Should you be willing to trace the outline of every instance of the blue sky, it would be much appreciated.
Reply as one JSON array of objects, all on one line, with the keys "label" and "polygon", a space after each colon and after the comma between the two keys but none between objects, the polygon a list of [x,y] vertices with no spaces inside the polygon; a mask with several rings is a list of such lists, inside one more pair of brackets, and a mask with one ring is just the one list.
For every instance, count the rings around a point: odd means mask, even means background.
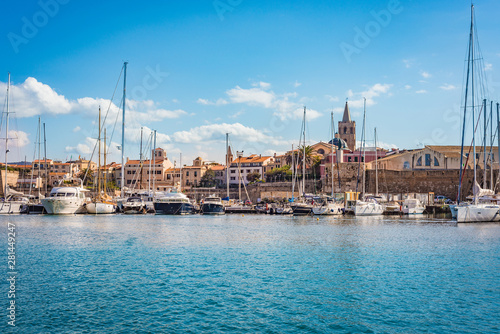
[{"label": "blue sky", "polygon": [[[225,151],[225,133],[229,132],[233,148],[246,154],[284,152],[298,143],[303,105],[308,109],[308,142],[328,141],[330,128],[330,112],[334,110],[335,124],[341,117],[346,98],[350,101],[352,115],[358,126],[358,140],[361,134],[363,96],[367,98],[367,139],[373,139],[373,128],[377,127],[378,139],[384,147],[415,148],[425,144],[460,145],[460,110],[464,66],[470,21],[470,2],[453,0],[437,1],[250,1],[246,0],[194,1],[112,1],[42,0],[7,3],[0,25],[0,95],[4,99],[8,71],[12,74],[11,111],[15,112],[11,122],[9,137],[16,137],[8,160],[32,159],[38,116],[46,125],[48,158],[63,160],[80,155],[89,158],[97,134],[96,121],[99,105],[106,111],[125,60],[129,62],[127,76],[128,104],[125,155],[133,159],[139,156],[140,128],[144,126],[145,140],[152,128],[158,131],[157,145],[165,148],[170,158],[179,161],[179,152],[183,153],[183,164],[189,164],[196,157],[223,162]],[[475,3],[477,26],[489,91],[487,99],[500,100],[500,53],[498,16],[500,1],[486,0]],[[121,86],[120,82],[106,125],[109,137],[120,105]],[[122,140],[118,124],[110,146],[110,160],[120,162],[120,153],[115,146]]]}]

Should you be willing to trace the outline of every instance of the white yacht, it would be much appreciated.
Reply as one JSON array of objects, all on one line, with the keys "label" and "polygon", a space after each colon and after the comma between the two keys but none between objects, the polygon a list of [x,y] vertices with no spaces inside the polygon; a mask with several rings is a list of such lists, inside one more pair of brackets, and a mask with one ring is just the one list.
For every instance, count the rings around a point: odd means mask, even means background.
[{"label": "white yacht", "polygon": [[359,201],[361,200],[356,201],[356,203],[354,207],[354,212],[355,216],[371,216],[382,215],[384,210],[383,209],[382,205],[378,203],[376,199],[372,197],[368,197],[365,201]]},{"label": "white yacht", "polygon": [[110,199],[109,198],[105,198],[101,196],[101,197],[91,202],[86,205],[87,211],[87,213],[92,214],[111,214],[116,213],[116,209],[117,207],[115,203]]},{"label": "white yacht", "polygon": [[421,214],[425,211],[425,207],[421,202],[421,201],[417,199],[407,198],[403,203],[403,214]]},{"label": "white yacht", "polygon": [[60,181],[59,187],[54,187],[47,198],[41,199],[42,204],[48,214],[60,215],[64,214],[87,213],[86,207],[87,201],[85,194],[88,190],[84,189],[81,180],[77,179],[81,185],[77,186],[62,186],[65,180]]},{"label": "white yacht", "polygon": [[335,200],[330,197],[325,197],[323,198],[316,198],[315,197],[313,206],[312,211],[314,215],[340,215],[343,213],[342,210],[343,206],[335,202]]},{"label": "white yacht", "polygon": [[17,214],[21,213],[22,210],[29,202],[28,198],[21,196],[17,196],[10,194],[4,199],[1,199],[0,206],[0,214]]},{"label": "white yacht", "polygon": [[140,214],[147,213],[147,208],[145,203],[143,199],[139,196],[132,196],[134,197],[129,197],[123,204],[123,209],[122,209],[124,214]]}]

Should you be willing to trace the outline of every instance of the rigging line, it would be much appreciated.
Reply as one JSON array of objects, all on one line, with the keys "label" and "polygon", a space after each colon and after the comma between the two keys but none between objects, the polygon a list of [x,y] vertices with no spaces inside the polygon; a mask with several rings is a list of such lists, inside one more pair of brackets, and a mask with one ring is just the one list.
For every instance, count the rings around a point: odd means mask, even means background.
[{"label": "rigging line", "polygon": [[[102,122],[102,126],[103,128],[107,118],[112,104],[121,78],[124,68],[124,66],[122,66],[122,68],[116,84],[110,101],[106,113]],[[117,113],[120,114],[119,110]],[[102,132],[102,127],[101,129]]]}]

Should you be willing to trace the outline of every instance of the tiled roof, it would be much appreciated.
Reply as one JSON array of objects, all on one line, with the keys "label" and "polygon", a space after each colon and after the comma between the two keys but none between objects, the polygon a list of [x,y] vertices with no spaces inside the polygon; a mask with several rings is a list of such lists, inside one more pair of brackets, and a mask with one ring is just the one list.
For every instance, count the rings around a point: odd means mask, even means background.
[{"label": "tiled roof", "polygon": [[273,157],[271,156],[264,156],[252,155],[248,157],[241,157],[241,161],[240,162],[240,158],[236,158],[232,163],[259,163],[264,162]]}]

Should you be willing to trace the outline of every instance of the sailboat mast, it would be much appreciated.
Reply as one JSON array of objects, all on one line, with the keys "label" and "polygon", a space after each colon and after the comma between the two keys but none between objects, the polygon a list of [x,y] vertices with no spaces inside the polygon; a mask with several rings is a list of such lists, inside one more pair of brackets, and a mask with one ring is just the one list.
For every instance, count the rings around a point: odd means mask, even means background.
[{"label": "sailboat mast", "polygon": [[[156,130],[154,130],[154,140],[153,159],[153,201],[154,199],[154,198],[156,190],[155,184],[156,176],[156,138]],[[175,165],[174,167],[174,176],[175,174]]]},{"label": "sailboat mast", "polygon": [[363,151],[363,175],[362,188],[363,200],[365,196],[365,189],[366,171],[365,154],[366,130],[366,98],[364,98],[364,107],[363,126],[363,145],[362,143]]},{"label": "sailboat mast", "polygon": [[490,170],[490,189],[494,190],[493,177],[493,128],[493,101],[490,101],[490,148],[489,152]]},{"label": "sailboat mast", "polygon": [[305,195],[305,171],[306,173],[305,166],[306,166],[305,159],[306,159],[305,154],[306,149],[305,145],[306,141],[305,136],[305,132],[306,124],[305,126],[306,118],[306,108],[304,105],[304,109],[303,128],[303,162],[303,170],[302,168],[303,173],[303,177],[302,194]]},{"label": "sailboat mast", "polygon": [[[500,159],[500,103],[498,103],[496,104],[497,124],[497,139],[498,141],[497,146],[499,157]],[[500,162],[499,164],[499,175],[500,173]]]},{"label": "sailboat mast", "polygon": [[125,158],[124,154],[125,130],[125,120],[126,98],[126,74],[128,62],[124,62],[124,78],[123,91],[122,112],[122,132],[121,151],[122,155],[121,160],[121,197],[125,196],[124,195],[124,174]]},{"label": "sailboat mast", "polygon": [[179,192],[182,192],[182,153],[180,153],[179,163],[180,177],[180,181],[179,181],[180,183]]},{"label": "sailboat mast", "polygon": [[[39,123],[38,132],[39,130],[38,137],[38,176],[37,181],[39,177],[40,179],[41,177],[41,164],[40,166],[41,160],[41,121],[39,116]],[[38,186],[38,196],[40,199],[41,184],[39,188]]]},{"label": "sailboat mast", "polygon": [[143,179],[143,141],[143,127],[141,127],[140,146],[140,176],[139,189],[142,189]]},{"label": "sailboat mast", "polygon": [[474,75],[474,46],[473,23],[473,11],[474,7],[472,4],[471,9],[471,67],[471,96],[472,120],[473,138],[472,142],[473,146],[474,177],[473,188],[474,204],[478,205],[477,204],[477,197],[474,190],[476,187],[477,179],[476,175],[477,171],[476,169],[477,159],[476,155],[475,134],[475,108]]},{"label": "sailboat mast", "polygon": [[6,126],[5,147],[5,174],[4,193],[4,197],[6,200],[7,196],[7,192],[8,188],[7,183],[7,174],[8,170],[7,161],[8,151],[9,153],[8,146],[8,136],[9,116],[9,104],[10,84],[10,73],[8,73],[7,97],[6,104]]},{"label": "sailboat mast", "polygon": [[226,195],[229,201],[229,150],[228,137],[229,133],[226,133],[226,190],[227,194]]},{"label": "sailboat mast", "polygon": [[296,172],[294,155],[294,147],[292,143],[292,152],[291,150],[292,156],[292,202],[294,202],[294,194],[295,182]]},{"label": "sailboat mast", "polygon": [[45,196],[47,195],[48,179],[48,172],[47,159],[46,142],[46,138],[45,123],[43,123],[44,141],[44,158],[45,180],[45,186],[44,184],[45,190]]},{"label": "sailboat mast", "polygon": [[104,137],[103,135],[104,143],[103,147],[104,149],[104,166],[103,170],[104,178],[103,176],[104,181],[103,188],[105,195],[107,191],[106,187],[107,185],[107,172],[106,157],[107,153],[106,144],[106,128],[104,128]]},{"label": "sailboat mast", "polygon": [[98,181],[97,194],[96,199],[100,197],[101,189],[101,135],[100,137],[101,131],[101,109],[99,106],[98,126],[98,173],[97,178],[98,176]]},{"label": "sailboat mast", "polygon": [[485,98],[483,101],[483,114],[484,126],[483,149],[483,188],[486,189],[487,187],[487,181],[486,183],[487,175],[487,168],[486,147],[486,143],[487,135],[486,137],[487,129],[487,121],[486,112],[487,102]]},{"label": "sailboat mast", "polygon": [[331,195],[333,198],[334,194],[334,170],[333,165],[334,167],[333,160],[333,152],[334,144],[333,146],[334,132],[334,125],[333,110],[331,113],[331,152],[330,156],[331,162],[331,168],[330,166],[331,172]]},{"label": "sailboat mast", "polygon": [[375,170],[376,174],[375,181],[375,195],[378,195],[378,160],[377,141],[377,134],[376,127],[374,131],[375,143]]}]

